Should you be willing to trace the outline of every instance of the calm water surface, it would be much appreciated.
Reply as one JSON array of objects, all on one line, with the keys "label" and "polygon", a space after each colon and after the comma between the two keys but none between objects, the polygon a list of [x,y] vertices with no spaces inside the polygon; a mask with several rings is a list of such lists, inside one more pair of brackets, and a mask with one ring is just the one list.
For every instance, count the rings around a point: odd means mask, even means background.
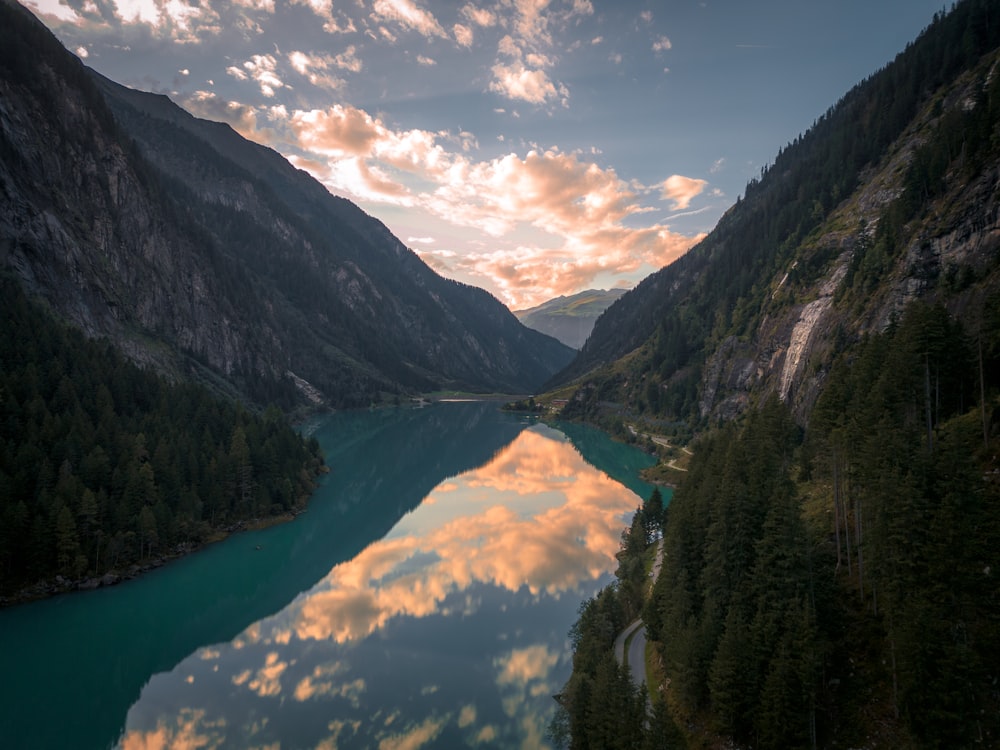
[{"label": "calm water surface", "polygon": [[500,413],[493,403],[465,403],[413,410],[337,415],[312,425],[333,470],[311,500],[308,512],[294,522],[234,537],[124,585],[1,611],[0,747],[368,748],[541,747],[556,694],[570,673],[568,632],[581,602],[609,580],[625,518],[651,489],[636,478],[651,459],[594,431],[574,426],[561,431]]}]

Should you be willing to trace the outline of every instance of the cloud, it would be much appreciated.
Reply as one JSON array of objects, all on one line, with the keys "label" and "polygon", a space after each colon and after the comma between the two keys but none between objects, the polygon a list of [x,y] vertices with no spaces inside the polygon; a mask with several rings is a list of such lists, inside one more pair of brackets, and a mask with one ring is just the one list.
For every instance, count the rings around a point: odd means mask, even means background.
[{"label": "cloud", "polygon": [[[293,4],[307,5],[318,17],[324,19],[323,30],[330,34],[341,33],[353,33],[357,31],[354,20],[342,13],[333,10],[333,0],[288,0]],[[273,13],[273,0],[244,0],[248,2],[257,2],[268,3]]]},{"label": "cloud", "polygon": [[495,661],[495,665],[499,668],[497,682],[501,685],[513,685],[523,687],[534,681],[543,681],[547,679],[552,668],[558,663],[559,655],[550,651],[547,645],[539,644],[525,648],[515,649],[505,656]]},{"label": "cloud", "polygon": [[247,684],[248,688],[255,692],[259,697],[275,697],[281,693],[281,687],[280,678],[287,667],[287,663],[281,661],[278,652],[267,653],[264,664]]},{"label": "cloud", "polygon": [[[640,227],[634,219],[656,209],[647,203],[656,194],[673,202],[675,210],[683,210],[704,187],[706,182],[674,175],[653,189],[623,181],[612,169],[600,166],[581,153],[565,153],[557,149],[533,150],[522,156],[512,153],[480,162],[470,155],[476,146],[473,134],[398,129],[359,108],[341,104],[309,110],[258,109],[222,102],[210,92],[199,92],[184,104],[197,113],[227,121],[243,135],[288,152],[291,146],[290,161],[319,179],[333,192],[356,200],[415,208],[448,223],[484,233],[495,240],[490,250],[445,255],[446,248],[422,250],[424,260],[440,271],[485,286],[514,307],[527,307],[596,283],[612,284],[628,275],[632,281],[673,261],[700,239],[672,232],[669,226],[650,222]],[[318,60],[330,67],[330,60],[305,53],[291,53],[289,63],[301,75],[313,74]],[[270,71],[267,65],[234,67],[232,74],[246,79]],[[419,237],[422,231],[416,223],[406,230]]]},{"label": "cloud", "polygon": [[476,707],[472,704],[466,704],[461,710],[457,721],[458,727],[463,728],[469,726],[475,723],[477,715]]},{"label": "cloud", "polygon": [[82,20],[76,10],[58,0],[27,0],[27,5],[33,9],[39,14],[48,17],[73,24],[79,24]]},{"label": "cloud", "polygon": [[[594,580],[613,567],[622,516],[634,507],[635,495],[586,463],[570,445],[529,429],[521,433],[493,462],[451,481],[472,490],[486,487],[517,497],[542,492],[553,498],[553,506],[527,517],[510,506],[517,501],[489,507],[463,506],[463,513],[425,536],[405,536],[385,539],[365,549],[357,557],[334,568],[323,582],[291,606],[290,625],[280,625],[263,640],[277,642],[291,633],[300,640],[348,642],[364,638],[398,616],[424,617],[442,612],[448,598],[468,588],[474,582],[487,583],[515,592],[524,588],[536,595],[544,591],[551,595],[577,589],[581,582]],[[528,672],[531,653],[516,653],[508,659],[502,672],[504,681],[525,683],[535,678]],[[308,698],[326,678],[317,674],[296,690]],[[431,495],[441,506],[464,502],[452,492]],[[249,670],[240,681],[249,682]],[[476,607],[475,603],[466,602],[462,607]],[[547,659],[538,663],[550,669]]]},{"label": "cloud", "polygon": [[543,69],[528,69],[520,60],[507,64],[497,62],[492,69],[494,79],[489,86],[489,90],[512,100],[520,100],[539,105],[544,104],[552,99],[568,97],[568,92],[564,87],[556,88]]},{"label": "cloud", "polygon": [[224,732],[218,731],[226,726],[224,719],[220,718],[212,722],[205,722],[206,711],[200,709],[183,708],[171,722],[159,717],[155,729],[147,731],[131,729],[126,731],[119,744],[125,750],[166,750],[170,748],[210,748],[219,747],[225,739]]},{"label": "cloud", "polygon": [[73,7],[58,0],[29,0],[28,4],[41,15],[55,22],[81,27],[91,33],[121,33],[128,27],[142,26],[155,37],[170,39],[176,43],[193,43],[206,36],[216,35],[220,31],[219,14],[210,4],[189,3],[184,0],[108,0],[99,4],[90,0],[74,0]]},{"label": "cloud", "polygon": [[[226,100],[219,97],[213,91],[197,90],[191,95],[181,98],[181,104],[189,111],[196,115],[209,119],[228,123],[238,132],[249,138],[254,138],[259,141],[268,141],[269,133],[264,129],[258,127],[258,109],[235,100]],[[241,69],[235,68],[241,75],[245,75]]]},{"label": "cloud", "polygon": [[447,37],[447,34],[433,15],[410,0],[376,0],[373,6],[373,14],[377,19],[393,21],[405,28],[419,33],[426,37]]},{"label": "cloud", "polygon": [[707,180],[686,177],[679,175],[672,175],[665,180],[662,187],[662,198],[673,201],[675,210],[683,210],[688,208],[692,199],[702,193],[707,184]]},{"label": "cloud", "polygon": [[669,50],[672,48],[672,44],[669,38],[665,36],[659,36],[653,43],[652,48],[654,52],[661,52]]},{"label": "cloud", "polygon": [[251,79],[259,85],[262,94],[266,97],[270,98],[274,97],[277,89],[283,88],[285,84],[277,74],[277,60],[273,55],[267,54],[254,55],[240,66],[231,66],[226,69],[227,73],[238,80],[244,81]]},{"label": "cloud", "polygon": [[344,698],[355,708],[360,707],[360,697],[367,689],[367,682],[361,677],[345,683],[337,683],[332,678],[346,670],[342,663],[335,663],[331,665],[317,665],[311,673],[298,682],[293,694],[295,699],[300,702],[305,702],[317,697],[337,697]]},{"label": "cloud", "polygon": [[[230,0],[234,5],[261,12],[272,13],[274,12],[274,0]],[[292,0],[294,3],[296,0]]]},{"label": "cloud", "polygon": [[402,733],[383,738],[379,743],[379,750],[416,750],[436,738],[447,723],[446,718],[439,718],[429,717],[420,724],[412,726]]},{"label": "cloud", "polygon": [[433,59],[424,55],[417,55],[417,62],[421,65],[427,67],[431,67],[437,65],[437,62]]},{"label": "cloud", "polygon": [[333,90],[340,89],[345,83],[343,79],[330,74],[330,70],[345,70],[355,73],[360,72],[362,68],[362,62],[357,58],[355,46],[351,45],[343,52],[335,56],[324,54],[309,54],[299,51],[293,51],[288,55],[288,59],[294,70],[308,79],[310,83],[318,87]]},{"label": "cloud", "polygon": [[[558,62],[550,55],[553,46],[552,27],[563,28],[582,16],[592,15],[594,11],[589,0],[575,0],[568,8],[562,5],[552,9],[549,0],[510,0],[505,6],[512,9],[512,17],[499,21],[512,32],[503,37],[498,44],[498,56],[492,68],[493,78],[489,85],[489,90],[507,98],[542,105],[554,102],[568,107],[569,91],[565,85],[553,82],[547,71]],[[475,15],[468,5],[463,10],[471,17]],[[492,21],[492,15],[482,20]]]},{"label": "cloud", "polygon": [[131,23],[145,23],[156,27],[160,20],[160,11],[156,4],[153,0],[113,0],[117,16],[123,21]]},{"label": "cloud", "polygon": [[459,45],[467,48],[472,46],[474,38],[473,30],[468,26],[456,22],[453,27],[453,31],[456,41]]},{"label": "cloud", "polygon": [[467,3],[461,10],[462,16],[471,22],[481,27],[491,27],[497,24],[498,18],[496,14],[488,9],[477,7],[471,3]]},{"label": "cloud", "polygon": [[289,0],[293,4],[298,4],[307,6],[311,8],[315,14],[321,17],[331,17],[332,5],[333,0]]},{"label": "cloud", "polygon": [[373,152],[374,144],[389,132],[382,124],[360,109],[337,104],[325,110],[295,111],[290,119],[290,124],[302,147],[315,153],[335,157],[348,155],[367,156]]}]

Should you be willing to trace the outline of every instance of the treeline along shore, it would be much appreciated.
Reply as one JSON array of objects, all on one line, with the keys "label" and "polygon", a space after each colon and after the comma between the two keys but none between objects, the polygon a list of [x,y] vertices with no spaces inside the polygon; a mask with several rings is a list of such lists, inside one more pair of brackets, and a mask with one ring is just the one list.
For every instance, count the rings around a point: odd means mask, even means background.
[{"label": "treeline along shore", "polygon": [[0,304],[5,325],[0,328],[0,351],[5,352],[0,377],[0,604],[8,604],[72,589],[112,584],[244,527],[289,517],[303,508],[324,465],[317,440],[298,435],[275,407],[258,415],[197,385],[168,382],[164,377],[130,363],[109,344],[87,339],[27,299],[15,282],[0,281]]}]

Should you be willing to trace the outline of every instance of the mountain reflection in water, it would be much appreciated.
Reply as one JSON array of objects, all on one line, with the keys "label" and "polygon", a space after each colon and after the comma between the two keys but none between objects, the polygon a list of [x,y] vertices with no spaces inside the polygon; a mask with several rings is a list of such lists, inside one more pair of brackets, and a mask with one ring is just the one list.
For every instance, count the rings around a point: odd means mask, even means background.
[{"label": "mountain reflection in water", "polygon": [[339,565],[276,614],[254,623],[230,642],[199,649],[171,671],[154,675],[129,711],[121,744],[124,748],[203,747],[415,748],[420,747],[541,747],[554,704],[552,698],[570,673],[568,632],[581,601],[605,583],[614,566],[624,519],[640,500],[633,492],[585,462],[563,433],[538,424],[523,431],[488,463],[437,484],[415,511],[405,514],[386,536]]}]

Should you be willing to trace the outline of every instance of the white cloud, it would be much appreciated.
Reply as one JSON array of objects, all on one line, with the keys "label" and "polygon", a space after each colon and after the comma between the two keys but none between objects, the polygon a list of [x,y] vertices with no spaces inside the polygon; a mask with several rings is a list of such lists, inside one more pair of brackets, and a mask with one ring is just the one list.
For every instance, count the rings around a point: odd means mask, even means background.
[{"label": "white cloud", "polygon": [[345,51],[335,56],[310,54],[300,51],[293,51],[288,56],[289,62],[295,71],[307,78],[311,84],[323,88],[333,90],[341,88],[344,84],[344,80],[329,73],[331,69],[347,70],[351,72],[361,72],[361,62],[356,56],[356,50],[354,46],[349,46]]},{"label": "white cloud", "polygon": [[373,6],[373,12],[376,18],[393,21],[404,27],[417,32],[427,37],[447,37],[446,33],[434,16],[428,11],[410,0],[376,0]]},{"label": "white cloud", "polygon": [[140,22],[156,26],[160,19],[160,12],[154,0],[112,0],[119,18],[126,22],[136,23]]},{"label": "white cloud", "polygon": [[669,50],[672,48],[672,44],[668,37],[664,36],[659,36],[653,43],[652,48],[654,52],[660,52]]},{"label": "white cloud", "polygon": [[513,100],[520,100],[535,104],[544,104],[550,100],[561,98],[565,101],[568,97],[568,91],[561,85],[558,89],[549,78],[545,71],[540,69],[528,69],[521,61],[515,61],[509,64],[497,63],[492,68],[494,79],[489,86],[489,90]]},{"label": "white cloud", "polygon": [[250,60],[245,61],[241,67],[231,66],[226,69],[227,73],[238,80],[244,81],[250,79],[254,80],[259,86],[262,94],[266,97],[270,98],[275,96],[276,90],[285,87],[284,83],[277,74],[277,59],[272,55],[253,55]]},{"label": "white cloud", "polygon": [[82,19],[73,8],[57,0],[27,0],[28,5],[42,15],[52,17],[64,22],[76,24],[80,23]]},{"label": "white cloud", "polygon": [[260,11],[270,13],[274,13],[274,0],[231,0],[232,4],[252,10]]}]

